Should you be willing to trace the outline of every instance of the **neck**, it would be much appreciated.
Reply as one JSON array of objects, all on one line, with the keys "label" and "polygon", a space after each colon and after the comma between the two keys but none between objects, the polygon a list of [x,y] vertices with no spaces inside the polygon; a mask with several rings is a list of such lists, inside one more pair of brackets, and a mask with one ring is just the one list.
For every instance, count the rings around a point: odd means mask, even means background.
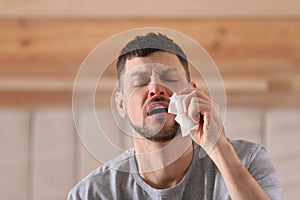
[{"label": "neck", "polygon": [[135,156],[138,166],[139,173],[146,183],[155,188],[161,189],[171,187],[176,185],[182,180],[192,161],[193,155],[193,149],[192,140],[188,137],[184,137],[178,136],[170,141],[162,143],[152,142],[148,140],[139,138],[139,139],[134,140]]}]

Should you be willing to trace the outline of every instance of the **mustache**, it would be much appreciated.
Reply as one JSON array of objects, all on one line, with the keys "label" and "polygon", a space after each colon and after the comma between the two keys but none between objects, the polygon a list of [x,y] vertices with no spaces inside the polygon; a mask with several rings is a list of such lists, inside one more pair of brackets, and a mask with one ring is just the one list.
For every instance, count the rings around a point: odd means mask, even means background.
[{"label": "mustache", "polygon": [[145,105],[146,107],[151,103],[156,102],[160,102],[161,101],[169,103],[170,101],[170,99],[162,96],[158,97],[156,97],[152,98],[147,101],[146,101]]}]

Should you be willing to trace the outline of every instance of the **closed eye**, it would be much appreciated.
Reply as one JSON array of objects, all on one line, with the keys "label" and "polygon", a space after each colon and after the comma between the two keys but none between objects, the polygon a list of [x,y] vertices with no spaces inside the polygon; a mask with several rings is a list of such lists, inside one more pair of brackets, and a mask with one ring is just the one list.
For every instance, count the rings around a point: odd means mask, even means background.
[{"label": "closed eye", "polygon": [[150,81],[150,78],[148,77],[139,77],[137,78],[132,81],[132,85],[135,87],[142,87],[148,85]]},{"label": "closed eye", "polygon": [[177,82],[178,80],[178,76],[172,75],[173,74],[169,75],[171,74],[164,74],[166,75],[161,75],[161,77],[160,77],[162,81],[169,82]]}]

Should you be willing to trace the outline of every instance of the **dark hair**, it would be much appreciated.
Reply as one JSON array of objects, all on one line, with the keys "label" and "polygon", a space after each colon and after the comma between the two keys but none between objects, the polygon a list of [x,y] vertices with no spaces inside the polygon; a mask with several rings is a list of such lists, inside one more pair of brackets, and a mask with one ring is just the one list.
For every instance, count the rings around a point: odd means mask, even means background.
[{"label": "dark hair", "polygon": [[184,69],[187,81],[190,82],[190,74],[189,72],[187,58],[185,54],[180,47],[169,38],[167,36],[163,35],[160,33],[157,34],[153,33],[148,33],[147,35],[143,36],[138,36],[134,39],[127,43],[123,49],[122,49],[117,62],[117,69],[118,79],[120,80],[121,77],[124,71],[125,64],[126,60],[131,59],[135,57],[144,57],[158,51],[164,51],[169,52],[176,55],[179,59]]}]

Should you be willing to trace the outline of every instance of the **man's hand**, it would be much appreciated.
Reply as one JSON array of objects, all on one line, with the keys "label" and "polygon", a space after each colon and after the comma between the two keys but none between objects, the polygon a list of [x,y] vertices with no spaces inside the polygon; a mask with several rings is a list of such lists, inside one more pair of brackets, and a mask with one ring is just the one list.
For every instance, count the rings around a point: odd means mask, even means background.
[{"label": "man's hand", "polygon": [[218,168],[223,177],[232,199],[261,199],[265,200],[270,198],[250,174],[240,161],[234,149],[225,136],[224,129],[220,114],[218,105],[212,102],[210,98],[202,91],[198,89],[190,89],[183,90],[181,94],[187,94],[183,100],[184,111],[195,123],[199,123],[199,130],[191,133],[190,134],[193,140],[203,148]]},{"label": "man's hand", "polygon": [[184,97],[183,102],[184,113],[188,115],[188,117],[194,121],[194,122],[199,124],[199,128],[198,131],[193,131],[190,135],[194,141],[202,147],[208,154],[212,151],[218,140],[220,136],[225,137],[224,131],[224,127],[222,122],[219,110],[219,106],[213,102],[211,100],[204,92],[198,89],[193,89],[189,88],[181,92],[181,94],[188,94]]}]

